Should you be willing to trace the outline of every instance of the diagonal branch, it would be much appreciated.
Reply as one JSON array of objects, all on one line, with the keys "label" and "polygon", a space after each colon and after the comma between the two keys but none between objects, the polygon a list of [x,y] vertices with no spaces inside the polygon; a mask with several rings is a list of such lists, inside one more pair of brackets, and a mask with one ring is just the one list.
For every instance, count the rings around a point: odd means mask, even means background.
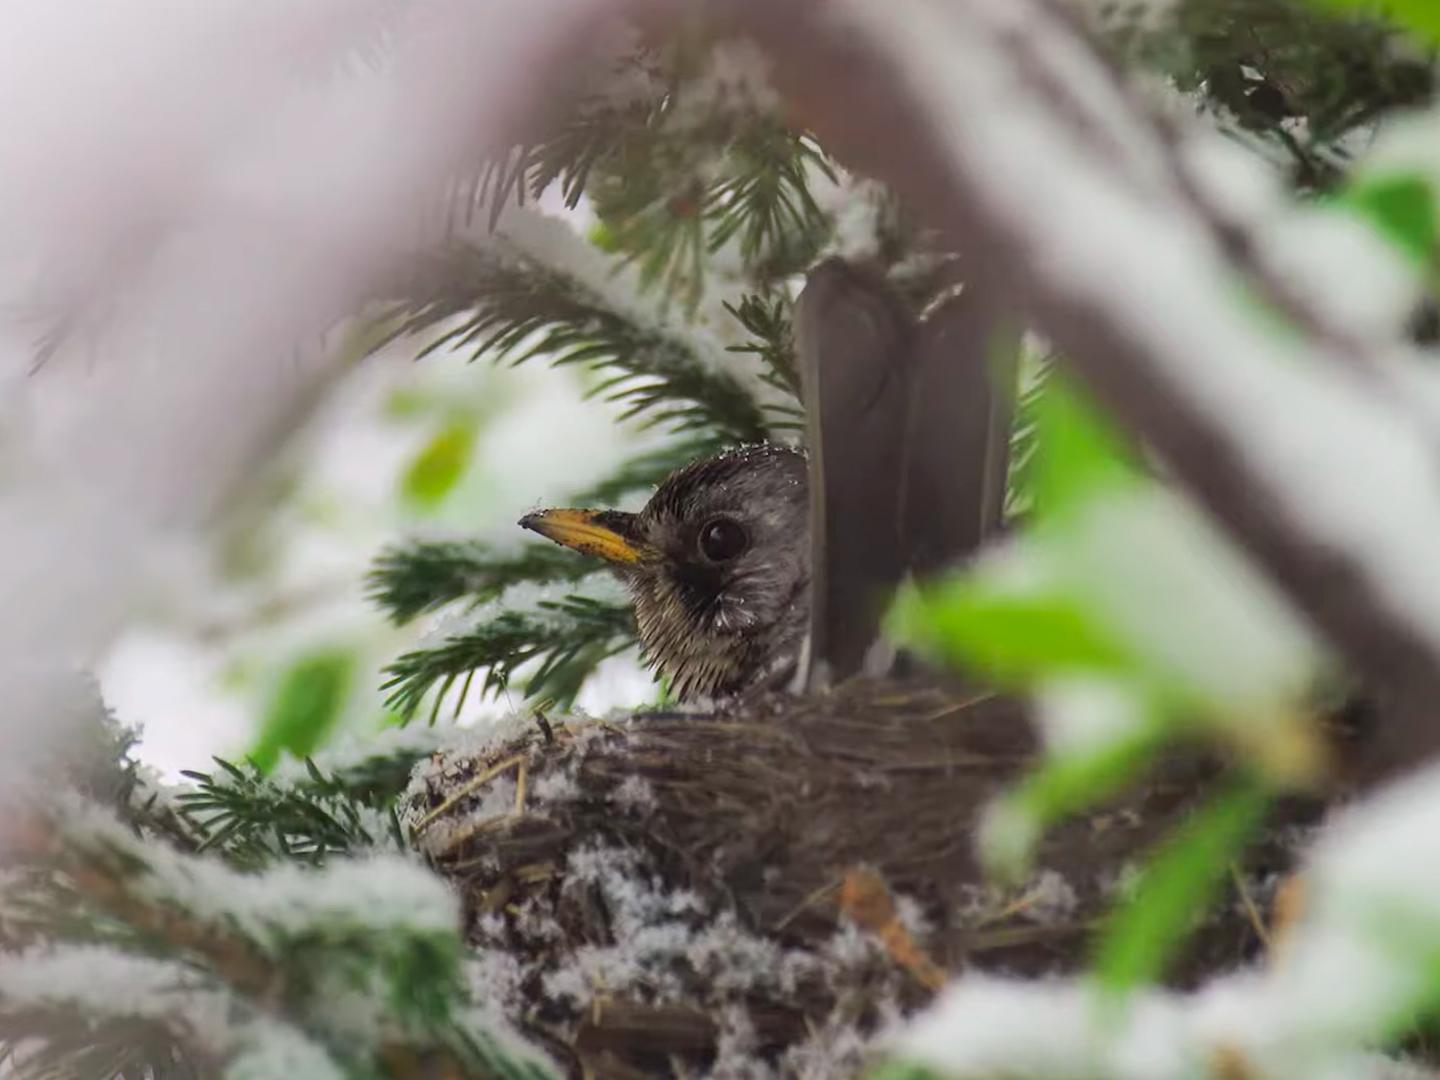
[{"label": "diagonal branch", "polygon": [[[1374,767],[1398,766],[1418,749],[1399,745],[1407,737],[1440,750],[1440,726],[1431,734],[1424,710],[1440,695],[1440,578],[1427,572],[1440,526],[1440,490],[1428,417],[1405,387],[1404,372],[1386,367],[1380,342],[1362,340],[1309,296],[1292,293],[1240,219],[1226,219],[1181,160],[1189,143],[1162,137],[1135,107],[1111,108],[1123,95],[1096,52],[1043,0],[1009,2],[912,0],[880,10],[859,0],[845,0],[822,22],[803,5],[746,5],[752,26],[785,63],[779,74],[812,127],[851,164],[892,181],[1032,316],[1111,411],[1145,440],[1371,685],[1398,706],[1393,739]],[[1287,316],[1293,336],[1284,336],[1236,302],[1242,283]],[[866,85],[866,95],[837,97],[831,90],[842,83]]]}]

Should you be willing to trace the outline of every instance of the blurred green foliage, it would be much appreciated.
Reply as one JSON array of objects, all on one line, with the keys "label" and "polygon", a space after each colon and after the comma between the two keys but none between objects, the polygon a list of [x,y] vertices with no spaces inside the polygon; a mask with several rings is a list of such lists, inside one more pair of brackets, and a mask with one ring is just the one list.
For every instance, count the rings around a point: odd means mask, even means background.
[{"label": "blurred green foliage", "polygon": [[257,739],[249,758],[263,771],[274,767],[283,751],[298,757],[308,756],[324,741],[341,715],[348,700],[354,679],[356,659],[354,652],[347,648],[332,646],[311,651],[295,660],[280,678],[266,708]]},{"label": "blurred green foliage", "polygon": [[1434,191],[1429,178],[1415,173],[1383,173],[1376,175],[1361,175],[1343,187],[1334,200],[1338,206],[1351,210],[1370,223],[1382,236],[1424,271],[1433,268],[1440,234],[1440,217],[1437,213]]},{"label": "blurred green foliage", "polygon": [[400,478],[400,490],[408,501],[421,508],[433,508],[445,499],[458,484],[470,463],[476,440],[476,429],[473,423],[450,421],[440,426],[404,470]]},{"label": "blurred green foliage", "polygon": [[1440,6],[1432,0],[1312,0],[1320,6],[1366,16],[1383,18],[1404,27],[1421,40],[1433,43],[1440,43]]},{"label": "blurred green foliage", "polygon": [[1254,778],[1242,775],[1226,790],[1186,821],[1144,868],[1136,882],[1130,900],[1116,909],[1100,937],[1093,967],[1101,988],[1109,992],[1122,992],[1159,979],[1193,927],[1215,901],[1227,871],[1261,823],[1272,798],[1268,786]]},{"label": "blurred green foliage", "polygon": [[[1177,497],[1145,474],[1138,456],[1073,383],[1054,375],[1030,408],[1035,424],[1031,512],[1016,538],[945,582],[903,592],[891,614],[890,629],[904,643],[1010,690],[1035,692],[1048,744],[1041,761],[997,800],[981,829],[981,854],[993,876],[1017,886],[1030,874],[1034,849],[1049,826],[1122,793],[1175,745],[1209,741],[1235,747],[1255,758],[1226,791],[1160,848],[1102,935],[1095,957],[1100,984],[1115,991],[1160,977],[1262,818],[1269,799],[1292,778],[1265,763],[1294,728],[1266,714],[1286,715],[1293,651],[1283,619],[1268,619],[1263,603],[1252,612],[1242,589],[1239,604],[1222,602],[1197,612],[1174,597],[1204,595],[1209,585],[1231,576],[1222,543],[1178,511]],[[1214,640],[1255,634],[1250,639],[1274,654],[1229,686],[1238,673],[1221,648],[1206,665],[1175,661],[1190,646],[1203,653]]]}]

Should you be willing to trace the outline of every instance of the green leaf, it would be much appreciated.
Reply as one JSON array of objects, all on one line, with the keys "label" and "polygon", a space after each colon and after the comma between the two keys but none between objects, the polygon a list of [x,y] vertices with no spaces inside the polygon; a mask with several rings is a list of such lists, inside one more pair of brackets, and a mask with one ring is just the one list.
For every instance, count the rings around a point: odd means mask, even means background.
[{"label": "green leaf", "polygon": [[1412,32],[1419,38],[1431,43],[1440,43],[1440,5],[1433,0],[1312,0],[1318,5],[1340,11],[1354,12],[1363,16],[1380,16]]},{"label": "green leaf", "polygon": [[315,751],[338,719],[348,698],[354,676],[355,658],[352,652],[337,648],[314,651],[296,661],[283,675],[270,699],[256,744],[250,756],[258,768],[267,772],[277,762],[283,750],[297,757],[303,757]]},{"label": "green leaf", "polygon": [[1117,994],[1158,978],[1204,912],[1214,901],[1228,867],[1261,824],[1271,797],[1260,781],[1246,777],[1238,780],[1180,827],[1143,870],[1132,898],[1113,913],[1099,941],[1094,967],[1101,988]]},{"label": "green leaf", "polygon": [[622,247],[613,230],[605,221],[597,219],[587,232],[586,237],[591,244],[607,254],[615,254],[622,251]]},{"label": "green leaf", "polygon": [[1042,524],[1090,500],[1096,493],[1132,483],[1137,473],[1131,455],[1117,431],[1072,382],[1056,375],[1049,378],[1033,404],[1036,432],[1034,475],[1034,513]]},{"label": "green leaf", "polygon": [[892,636],[953,664],[979,669],[1000,685],[1029,686],[1039,677],[1078,672],[1123,672],[1134,668],[1129,651],[1073,599],[1058,592],[1020,593],[970,574],[922,592],[907,590],[899,596],[889,621]]},{"label": "green leaf", "polygon": [[1346,187],[1335,200],[1337,205],[1351,209],[1367,220],[1399,250],[1422,266],[1428,267],[1433,261],[1440,229],[1440,222],[1431,185],[1425,177],[1417,174],[1396,174],[1360,178]]},{"label": "green leaf", "polygon": [[450,493],[462,477],[469,463],[475,440],[475,429],[470,423],[452,421],[441,427],[415,457],[403,473],[400,484],[403,495],[411,502],[425,508],[435,507]]},{"label": "green leaf", "polygon": [[1118,793],[1144,771],[1171,732],[1157,718],[1124,737],[1110,741],[1090,751],[1048,758],[997,803],[981,831],[980,849],[988,873],[1001,881],[1020,883],[1030,872],[1034,846],[1046,829],[1060,820]]},{"label": "green leaf", "polygon": [[392,391],[386,398],[382,406],[383,414],[390,419],[399,420],[408,420],[422,415],[433,403],[425,393],[415,387],[403,386]]}]

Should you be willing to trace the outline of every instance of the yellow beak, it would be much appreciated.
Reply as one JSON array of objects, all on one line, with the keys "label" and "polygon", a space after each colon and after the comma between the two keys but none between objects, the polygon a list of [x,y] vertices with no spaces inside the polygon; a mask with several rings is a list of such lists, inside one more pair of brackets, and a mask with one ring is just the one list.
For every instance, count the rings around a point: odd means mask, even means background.
[{"label": "yellow beak", "polygon": [[575,509],[551,509],[528,514],[518,522],[521,527],[535,532],[559,544],[615,564],[636,564],[652,554],[652,548],[633,537],[634,515],[618,511]]}]

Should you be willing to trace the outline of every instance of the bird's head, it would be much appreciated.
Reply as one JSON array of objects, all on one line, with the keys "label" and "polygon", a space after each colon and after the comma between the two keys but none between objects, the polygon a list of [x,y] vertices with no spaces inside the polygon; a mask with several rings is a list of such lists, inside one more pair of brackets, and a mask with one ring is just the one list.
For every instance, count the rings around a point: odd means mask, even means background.
[{"label": "bird's head", "polygon": [[672,691],[682,700],[735,693],[795,659],[805,632],[809,609],[809,559],[807,465],[803,454],[783,446],[763,445],[741,448],[687,465],[669,476],[639,513],[582,509],[545,510],[527,515],[519,524],[558,543],[605,560],[622,577],[632,597],[642,644],[649,661],[670,680]]}]

